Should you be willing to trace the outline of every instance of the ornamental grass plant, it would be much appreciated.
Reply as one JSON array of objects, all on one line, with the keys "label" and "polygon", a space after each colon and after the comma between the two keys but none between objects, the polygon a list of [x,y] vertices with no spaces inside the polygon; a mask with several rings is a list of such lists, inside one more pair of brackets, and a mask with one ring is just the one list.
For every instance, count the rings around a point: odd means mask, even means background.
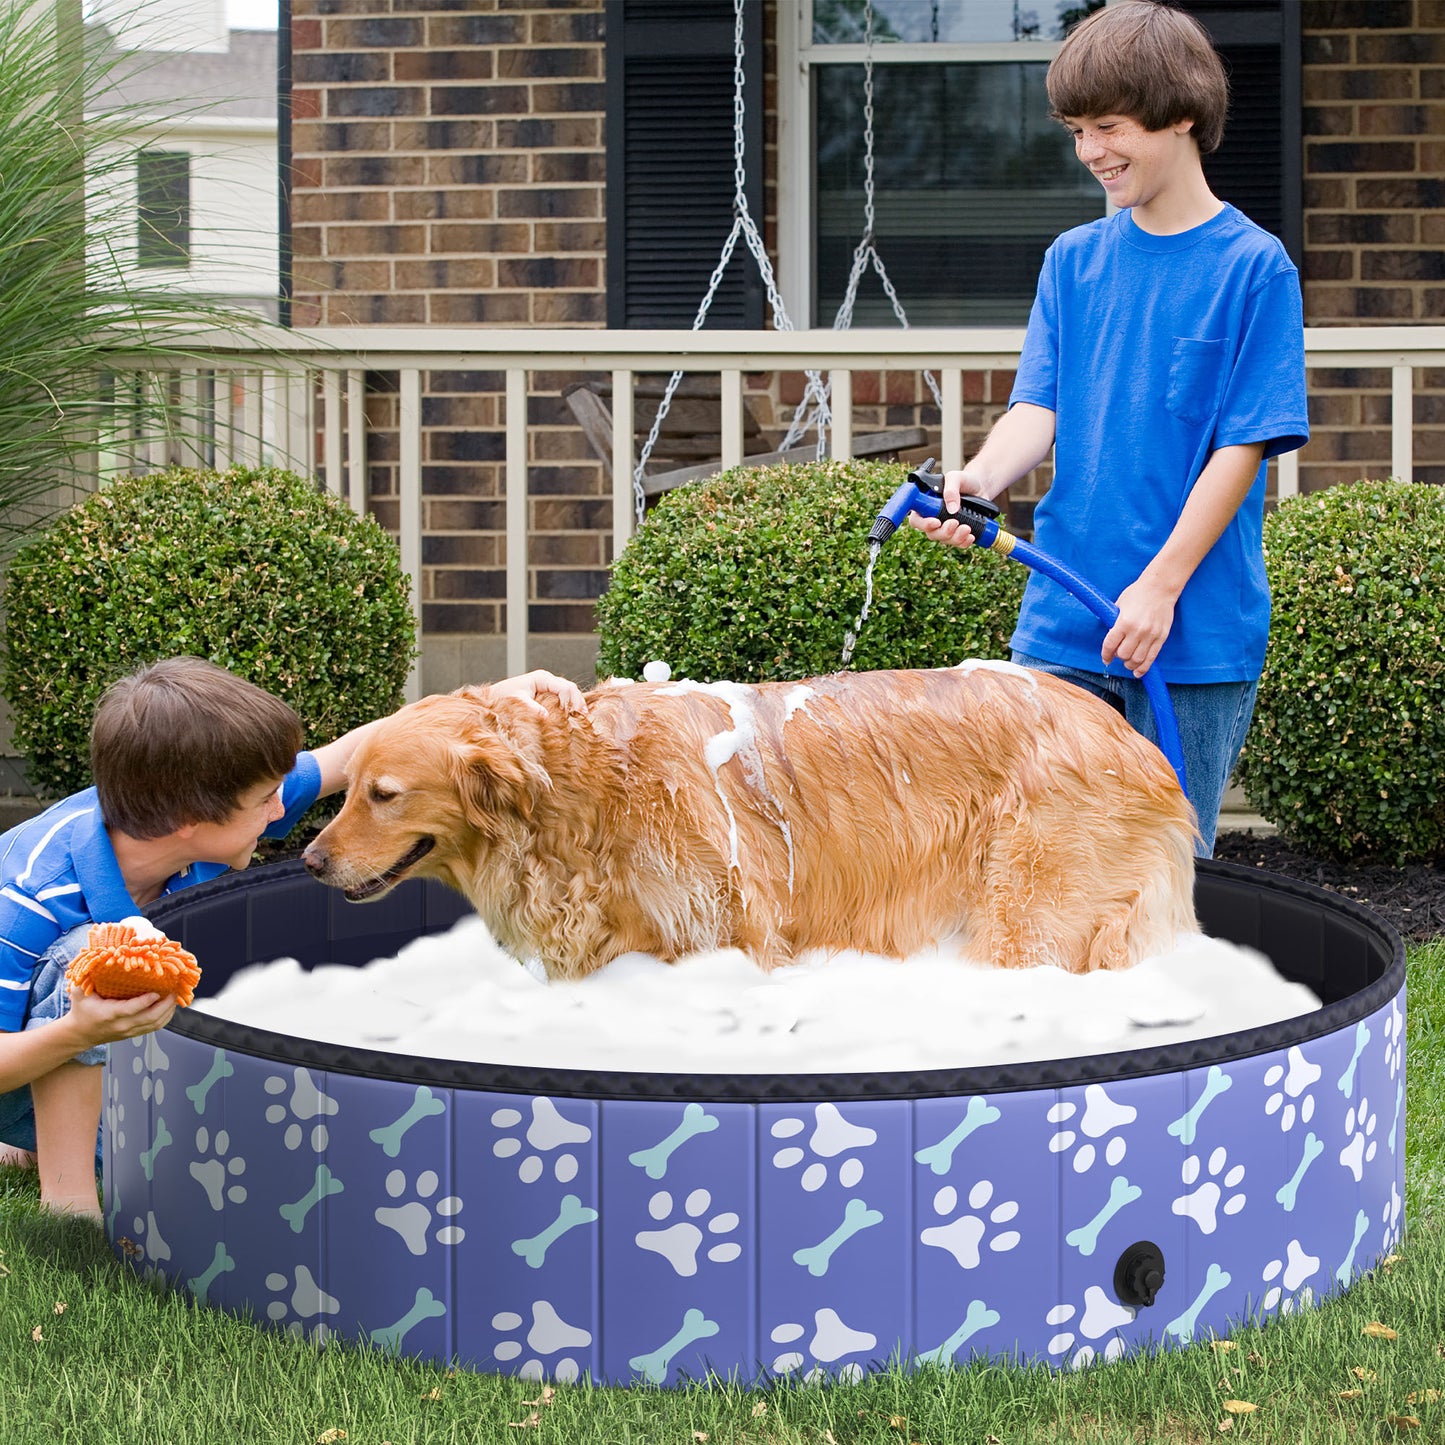
[{"label": "ornamental grass plant", "polygon": [[136,242],[135,166],[143,143],[139,109],[109,103],[115,76],[135,63],[82,32],[80,0],[57,3],[0,5],[0,361],[0,562],[65,496],[61,488],[85,474],[87,455],[110,428],[140,428],[155,436],[173,429],[179,404],[163,389],[118,395],[106,379],[107,360],[119,344],[135,367],[171,362],[183,353],[182,328],[200,323],[235,333],[261,319],[147,278],[132,265]]}]

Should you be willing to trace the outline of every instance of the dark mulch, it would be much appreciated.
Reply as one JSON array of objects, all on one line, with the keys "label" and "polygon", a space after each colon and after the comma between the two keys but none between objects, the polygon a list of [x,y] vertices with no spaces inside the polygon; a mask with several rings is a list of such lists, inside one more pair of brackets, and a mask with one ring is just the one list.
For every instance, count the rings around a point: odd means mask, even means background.
[{"label": "dark mulch", "polygon": [[1305,882],[1328,888],[1370,908],[1393,925],[1407,941],[1417,942],[1445,935],[1445,867],[1423,864],[1397,866],[1363,863],[1340,863],[1316,858],[1296,851],[1276,835],[1241,831],[1221,833],[1216,839],[1214,857],[1234,863],[1255,866]]}]

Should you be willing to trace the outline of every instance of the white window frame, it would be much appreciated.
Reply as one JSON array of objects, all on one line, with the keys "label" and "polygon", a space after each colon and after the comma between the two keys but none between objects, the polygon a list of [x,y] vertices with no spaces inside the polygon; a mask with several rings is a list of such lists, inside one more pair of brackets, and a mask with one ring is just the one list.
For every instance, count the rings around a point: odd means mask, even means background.
[{"label": "white window frame", "polygon": [[[829,64],[863,65],[868,51],[863,44],[814,44],[813,39],[813,0],[779,0],[777,16],[778,91],[777,270],[779,289],[790,318],[799,329],[819,326],[813,303],[815,262],[812,240],[815,191],[813,163],[817,147],[811,126],[812,67]],[[1051,61],[1063,43],[1052,39],[984,43],[876,43],[873,48],[873,65]]]}]

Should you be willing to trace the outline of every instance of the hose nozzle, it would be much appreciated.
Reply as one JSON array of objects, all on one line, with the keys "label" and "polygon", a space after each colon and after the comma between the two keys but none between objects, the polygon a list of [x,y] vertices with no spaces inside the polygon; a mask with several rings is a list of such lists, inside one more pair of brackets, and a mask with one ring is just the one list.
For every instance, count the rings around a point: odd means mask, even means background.
[{"label": "hose nozzle", "polygon": [[935,460],[930,457],[920,466],[911,471],[878,515],[869,534],[869,546],[881,547],[910,513],[921,516],[955,520],[967,525],[980,545],[991,546],[998,532],[999,509],[992,501],[969,493],[961,497],[957,511],[946,511],[943,500],[944,474],[934,470]]}]

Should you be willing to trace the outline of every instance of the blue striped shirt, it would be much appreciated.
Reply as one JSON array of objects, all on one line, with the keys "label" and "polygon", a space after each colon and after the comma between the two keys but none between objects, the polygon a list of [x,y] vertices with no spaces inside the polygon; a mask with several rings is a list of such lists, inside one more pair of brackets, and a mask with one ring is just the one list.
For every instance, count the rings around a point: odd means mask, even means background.
[{"label": "blue striped shirt", "polygon": [[[0,1031],[18,1031],[24,1023],[33,973],[45,952],[70,929],[89,922],[113,922],[142,913],[126,888],[93,787],[69,797],[0,836]],[[265,829],[263,837],[283,837],[319,796],[320,768],[312,753],[302,752],[281,786],[284,815]],[[162,892],[168,894],[215,878],[229,871],[229,864],[195,861],[168,879]]]}]

